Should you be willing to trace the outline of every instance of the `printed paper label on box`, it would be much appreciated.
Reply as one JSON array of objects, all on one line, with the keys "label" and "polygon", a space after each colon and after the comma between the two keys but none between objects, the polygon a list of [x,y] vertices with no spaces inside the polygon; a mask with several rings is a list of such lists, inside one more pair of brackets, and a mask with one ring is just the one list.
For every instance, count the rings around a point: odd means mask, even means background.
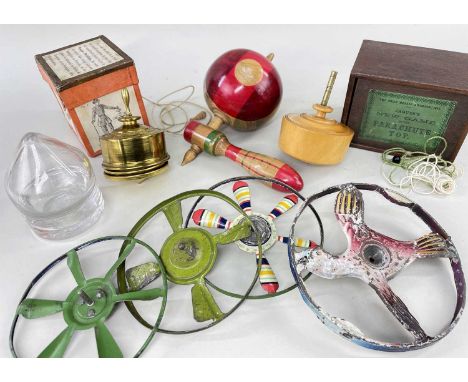
[{"label": "printed paper label on box", "polygon": [[[85,133],[94,151],[100,150],[100,146],[99,137],[113,131],[121,126],[121,122],[117,119],[124,114],[125,110],[120,90],[118,90],[89,102],[76,108],[75,110]],[[130,109],[133,115],[141,115],[141,113],[133,87],[133,86],[127,88],[130,95]]]},{"label": "printed paper label on box", "polygon": [[[456,101],[447,100],[372,89],[369,93],[366,108],[363,116],[359,133],[360,138],[381,142],[398,146],[411,150],[423,150],[425,142],[432,136],[438,135],[443,136],[456,106]],[[432,153],[440,142],[433,139],[428,145],[427,150]]]},{"label": "printed paper label on box", "polygon": [[80,75],[88,73],[115,63],[124,59],[119,54],[105,43],[101,38],[93,40],[43,56],[45,61],[61,81],[63,81]]}]

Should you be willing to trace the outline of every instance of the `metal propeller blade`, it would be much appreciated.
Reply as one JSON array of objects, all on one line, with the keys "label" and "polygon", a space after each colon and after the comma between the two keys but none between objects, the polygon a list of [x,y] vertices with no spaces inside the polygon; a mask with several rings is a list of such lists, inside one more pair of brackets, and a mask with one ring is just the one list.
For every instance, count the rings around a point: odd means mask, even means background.
[{"label": "metal propeller blade", "polygon": [[197,209],[192,215],[192,219],[195,224],[202,227],[211,228],[229,229],[233,223],[227,219],[212,211],[205,209]]},{"label": "metal propeller blade", "polygon": [[244,238],[250,236],[252,231],[251,228],[251,222],[247,219],[243,219],[237,224],[232,227],[228,230],[213,236],[217,244],[225,245],[239,240]]},{"label": "metal propeller blade", "polygon": [[110,280],[112,276],[116,271],[118,267],[122,264],[134,248],[136,244],[135,240],[131,239],[132,240],[126,240],[124,243],[125,247],[121,254],[117,260],[112,266],[106,274],[105,277],[106,280]]},{"label": "metal propeller blade", "polygon": [[73,327],[67,327],[40,353],[39,358],[62,358],[70,342],[75,330]]},{"label": "metal propeller blade", "polygon": [[238,181],[236,182],[235,182],[232,189],[239,206],[243,209],[245,213],[249,215],[252,213],[251,202],[251,195],[249,186],[246,182],[242,181]]},{"label": "metal propeller blade", "polygon": [[269,215],[269,217],[273,220],[285,213],[297,204],[298,200],[298,197],[294,194],[289,194],[284,197],[272,210]]},{"label": "metal propeller blade", "polygon": [[99,358],[123,358],[123,354],[117,343],[105,324],[101,322],[95,328],[95,334],[98,351]]},{"label": "metal propeller blade", "polygon": [[418,321],[411,313],[408,308],[398,295],[395,294],[388,283],[384,276],[380,277],[380,279],[369,283],[369,284],[375,291],[387,308],[406,330],[410,332],[415,338],[421,341],[427,341],[430,337],[426,334],[424,330],[420,325]]},{"label": "metal propeller blade", "polygon": [[78,256],[77,252],[74,250],[70,250],[67,254],[67,264],[77,284],[80,286],[84,285],[84,284],[86,280],[84,276]]},{"label": "metal propeller blade", "polygon": [[158,278],[161,274],[161,270],[159,266],[156,262],[148,262],[129,268],[125,273],[128,286],[131,291],[139,290],[142,289]]},{"label": "metal propeller blade", "polygon": [[362,194],[354,185],[349,185],[344,188],[337,194],[335,202],[335,214],[337,219],[343,227],[344,230],[346,230],[347,224],[349,222],[356,224],[360,223],[364,221],[364,202]]},{"label": "metal propeller blade", "polygon": [[414,256],[421,258],[451,257],[455,254],[450,250],[446,240],[438,234],[433,232],[422,236],[414,242],[415,252]]},{"label": "metal propeller blade", "polygon": [[192,295],[193,314],[196,321],[201,322],[211,320],[215,321],[220,319],[225,315],[220,309],[211,293],[202,279],[201,281],[193,286],[191,291]]},{"label": "metal propeller blade", "polygon": [[174,232],[178,231],[183,228],[183,223],[182,208],[181,203],[179,200],[175,200],[175,201],[169,204],[163,209],[163,213],[164,213],[171,227]]},{"label": "metal propeller blade", "polygon": [[[295,241],[295,246],[297,247],[306,248],[310,248],[312,249],[318,246],[314,241],[296,237],[294,241]],[[282,236],[278,236],[278,241],[283,243],[287,245],[289,242],[289,237]]]},{"label": "metal propeller blade", "polygon": [[[279,284],[275,274],[268,261],[265,257],[262,257],[260,270],[259,277],[259,281],[262,287],[267,293],[271,294],[276,292],[279,288]],[[258,262],[258,256],[257,259]]]},{"label": "metal propeller blade", "polygon": [[129,292],[116,295],[113,299],[114,302],[128,301],[137,300],[152,300],[164,296],[164,290],[160,288],[151,288],[153,289],[148,289]]},{"label": "metal propeller blade", "polygon": [[29,298],[22,301],[17,310],[17,314],[21,315],[25,318],[30,319],[34,319],[43,317],[51,315],[63,311],[64,302],[55,300],[35,299]]}]

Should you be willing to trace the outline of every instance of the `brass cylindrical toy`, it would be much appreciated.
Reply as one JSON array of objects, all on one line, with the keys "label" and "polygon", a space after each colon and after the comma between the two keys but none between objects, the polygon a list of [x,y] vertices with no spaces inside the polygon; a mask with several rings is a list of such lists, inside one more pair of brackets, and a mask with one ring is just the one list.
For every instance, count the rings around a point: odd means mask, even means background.
[{"label": "brass cylindrical toy", "polygon": [[165,146],[164,133],[160,130],[137,123],[140,117],[131,115],[129,107],[129,91],[125,88],[121,91],[126,110],[125,115],[118,119],[123,125],[114,131],[101,137],[100,140],[103,158],[103,166],[105,175],[112,179],[140,179],[145,178],[159,174],[167,166],[169,158]]},{"label": "brass cylindrical toy", "polygon": [[312,105],[317,114],[313,115],[304,113],[300,114],[289,114],[283,117],[279,143],[280,149],[292,157],[311,164],[330,165],[340,163],[343,159],[350,145],[354,132],[351,128],[340,123],[333,119],[326,118],[327,114],[334,110],[328,104],[331,92],[336,78],[337,72],[332,70],[321,104]]}]

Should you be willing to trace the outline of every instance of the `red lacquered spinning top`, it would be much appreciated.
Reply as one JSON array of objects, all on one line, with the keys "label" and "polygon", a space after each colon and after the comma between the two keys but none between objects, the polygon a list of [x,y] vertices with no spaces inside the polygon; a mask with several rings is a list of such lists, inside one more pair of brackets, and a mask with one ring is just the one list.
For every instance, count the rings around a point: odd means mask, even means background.
[{"label": "red lacquered spinning top", "polygon": [[[217,131],[221,125],[227,124],[238,130],[249,131],[259,127],[271,118],[279,105],[282,95],[282,84],[278,73],[271,62],[273,53],[266,57],[254,51],[245,49],[236,49],[227,52],[220,56],[209,68],[205,78],[204,93],[207,104],[214,115],[208,126]],[[190,163],[202,151],[196,146],[192,145],[191,149],[185,154],[182,164]]]}]

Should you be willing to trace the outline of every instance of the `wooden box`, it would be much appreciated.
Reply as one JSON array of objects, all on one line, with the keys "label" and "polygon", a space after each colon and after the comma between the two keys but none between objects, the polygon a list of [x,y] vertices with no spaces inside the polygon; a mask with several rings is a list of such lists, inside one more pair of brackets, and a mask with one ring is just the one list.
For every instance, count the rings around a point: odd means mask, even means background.
[{"label": "wooden box", "polygon": [[144,124],[148,125],[149,123],[138,84],[138,76],[132,59],[103,35],[94,38],[35,56],[38,67],[43,77],[48,83],[57,99],[70,126],[78,136],[90,156],[96,156],[101,153],[99,141],[99,136],[109,133],[121,125],[118,119],[123,113],[125,109],[120,93],[121,88],[127,88],[130,94],[130,108],[133,114],[141,116]]},{"label": "wooden box", "polygon": [[[409,150],[423,150],[424,144],[429,137],[439,135],[446,138],[448,145],[443,157],[453,162],[466,136],[468,129],[468,54],[395,44],[364,40],[351,73],[341,122],[352,128],[355,132],[351,146],[380,152],[390,147],[402,147]],[[441,150],[444,144],[439,140],[431,140],[427,151]]]}]

